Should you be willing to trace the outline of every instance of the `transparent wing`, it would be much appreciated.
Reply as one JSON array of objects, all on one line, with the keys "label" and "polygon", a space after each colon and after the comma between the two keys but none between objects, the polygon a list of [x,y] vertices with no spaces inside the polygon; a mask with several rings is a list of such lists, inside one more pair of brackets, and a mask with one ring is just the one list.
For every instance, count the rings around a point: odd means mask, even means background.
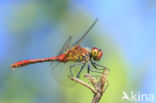
[{"label": "transparent wing", "polygon": [[95,19],[95,20],[87,30],[84,34],[79,40],[72,44],[72,46],[79,45],[80,45],[80,44],[89,32],[95,25],[98,20],[98,18]]},{"label": "transparent wing", "polygon": [[[75,62],[68,62],[64,63],[58,63],[54,64],[51,70],[52,77],[60,84],[67,87],[73,87],[77,84],[76,83],[72,81],[67,77],[70,75],[71,75],[69,68],[69,66],[73,65]],[[76,77],[76,76],[80,70],[82,66],[83,65],[79,65],[72,68],[72,70],[73,76]]]},{"label": "transparent wing", "polygon": [[[57,55],[57,56],[63,53],[69,49],[70,49],[70,44],[72,37],[70,35],[69,37],[64,44]],[[50,64],[50,66],[54,64],[52,61]]]},{"label": "transparent wing", "polygon": [[70,35],[69,37],[66,41],[61,49],[58,54],[59,55],[63,53],[69,49],[70,48],[70,44],[72,37]]}]

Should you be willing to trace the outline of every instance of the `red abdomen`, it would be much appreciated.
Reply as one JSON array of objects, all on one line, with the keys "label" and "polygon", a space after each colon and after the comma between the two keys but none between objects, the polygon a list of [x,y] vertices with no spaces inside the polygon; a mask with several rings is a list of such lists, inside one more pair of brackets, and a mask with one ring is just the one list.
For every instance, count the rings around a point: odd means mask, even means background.
[{"label": "red abdomen", "polygon": [[57,61],[62,62],[64,59],[64,55],[61,55],[59,56],[48,58],[40,59],[36,59],[26,60],[20,61],[15,63],[10,66],[12,68],[17,68],[31,64],[42,62],[46,62]]}]

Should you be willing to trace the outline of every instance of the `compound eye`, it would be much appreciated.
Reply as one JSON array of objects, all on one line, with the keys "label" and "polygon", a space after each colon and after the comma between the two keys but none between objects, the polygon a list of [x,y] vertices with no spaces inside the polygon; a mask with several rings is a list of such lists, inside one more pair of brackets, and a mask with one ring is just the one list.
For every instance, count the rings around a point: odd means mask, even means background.
[{"label": "compound eye", "polygon": [[99,53],[99,49],[94,47],[95,48],[92,48],[91,54],[93,58],[96,58],[97,57]]},{"label": "compound eye", "polygon": [[103,54],[102,50],[99,50],[98,56],[94,59],[96,60],[100,60]]}]

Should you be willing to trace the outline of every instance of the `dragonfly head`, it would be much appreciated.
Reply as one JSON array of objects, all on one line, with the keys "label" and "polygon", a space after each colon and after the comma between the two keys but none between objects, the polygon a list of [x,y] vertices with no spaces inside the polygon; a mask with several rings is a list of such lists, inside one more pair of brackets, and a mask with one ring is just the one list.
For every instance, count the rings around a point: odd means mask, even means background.
[{"label": "dragonfly head", "polygon": [[91,58],[92,56],[93,60],[98,61],[100,60],[103,54],[102,50],[99,49],[95,47],[93,47],[91,51]]}]

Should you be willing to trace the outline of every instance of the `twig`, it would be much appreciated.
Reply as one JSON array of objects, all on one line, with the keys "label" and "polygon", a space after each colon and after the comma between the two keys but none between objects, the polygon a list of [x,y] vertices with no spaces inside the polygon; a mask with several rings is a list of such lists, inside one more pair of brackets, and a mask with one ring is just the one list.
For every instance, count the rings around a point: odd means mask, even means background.
[{"label": "twig", "polygon": [[92,76],[88,74],[84,75],[84,77],[88,79],[90,82],[91,80],[92,85],[95,87],[97,83],[97,80]]},{"label": "twig", "polygon": [[91,103],[99,103],[100,100],[103,94],[106,90],[109,85],[107,78],[108,78],[109,71],[108,70],[104,68],[104,70],[99,80],[96,79],[92,76],[88,74],[87,73],[84,77],[86,78],[92,83],[93,87],[87,83],[86,83],[83,81],[77,78],[70,76],[69,75],[69,79],[70,79],[88,88],[94,93],[94,95]]},{"label": "twig", "polygon": [[[95,93],[93,99],[92,98],[92,103],[98,103],[100,100],[103,94],[106,90],[109,84],[107,79],[108,75],[109,71],[108,73],[105,69],[102,74],[100,79],[99,79],[98,83],[95,88],[97,91],[97,93]],[[107,84],[105,87],[106,82]]]},{"label": "twig", "polygon": [[97,91],[88,84],[81,80],[77,78],[70,76],[69,75],[69,79],[70,79],[81,84],[82,85],[90,89],[93,93],[97,93]]}]

